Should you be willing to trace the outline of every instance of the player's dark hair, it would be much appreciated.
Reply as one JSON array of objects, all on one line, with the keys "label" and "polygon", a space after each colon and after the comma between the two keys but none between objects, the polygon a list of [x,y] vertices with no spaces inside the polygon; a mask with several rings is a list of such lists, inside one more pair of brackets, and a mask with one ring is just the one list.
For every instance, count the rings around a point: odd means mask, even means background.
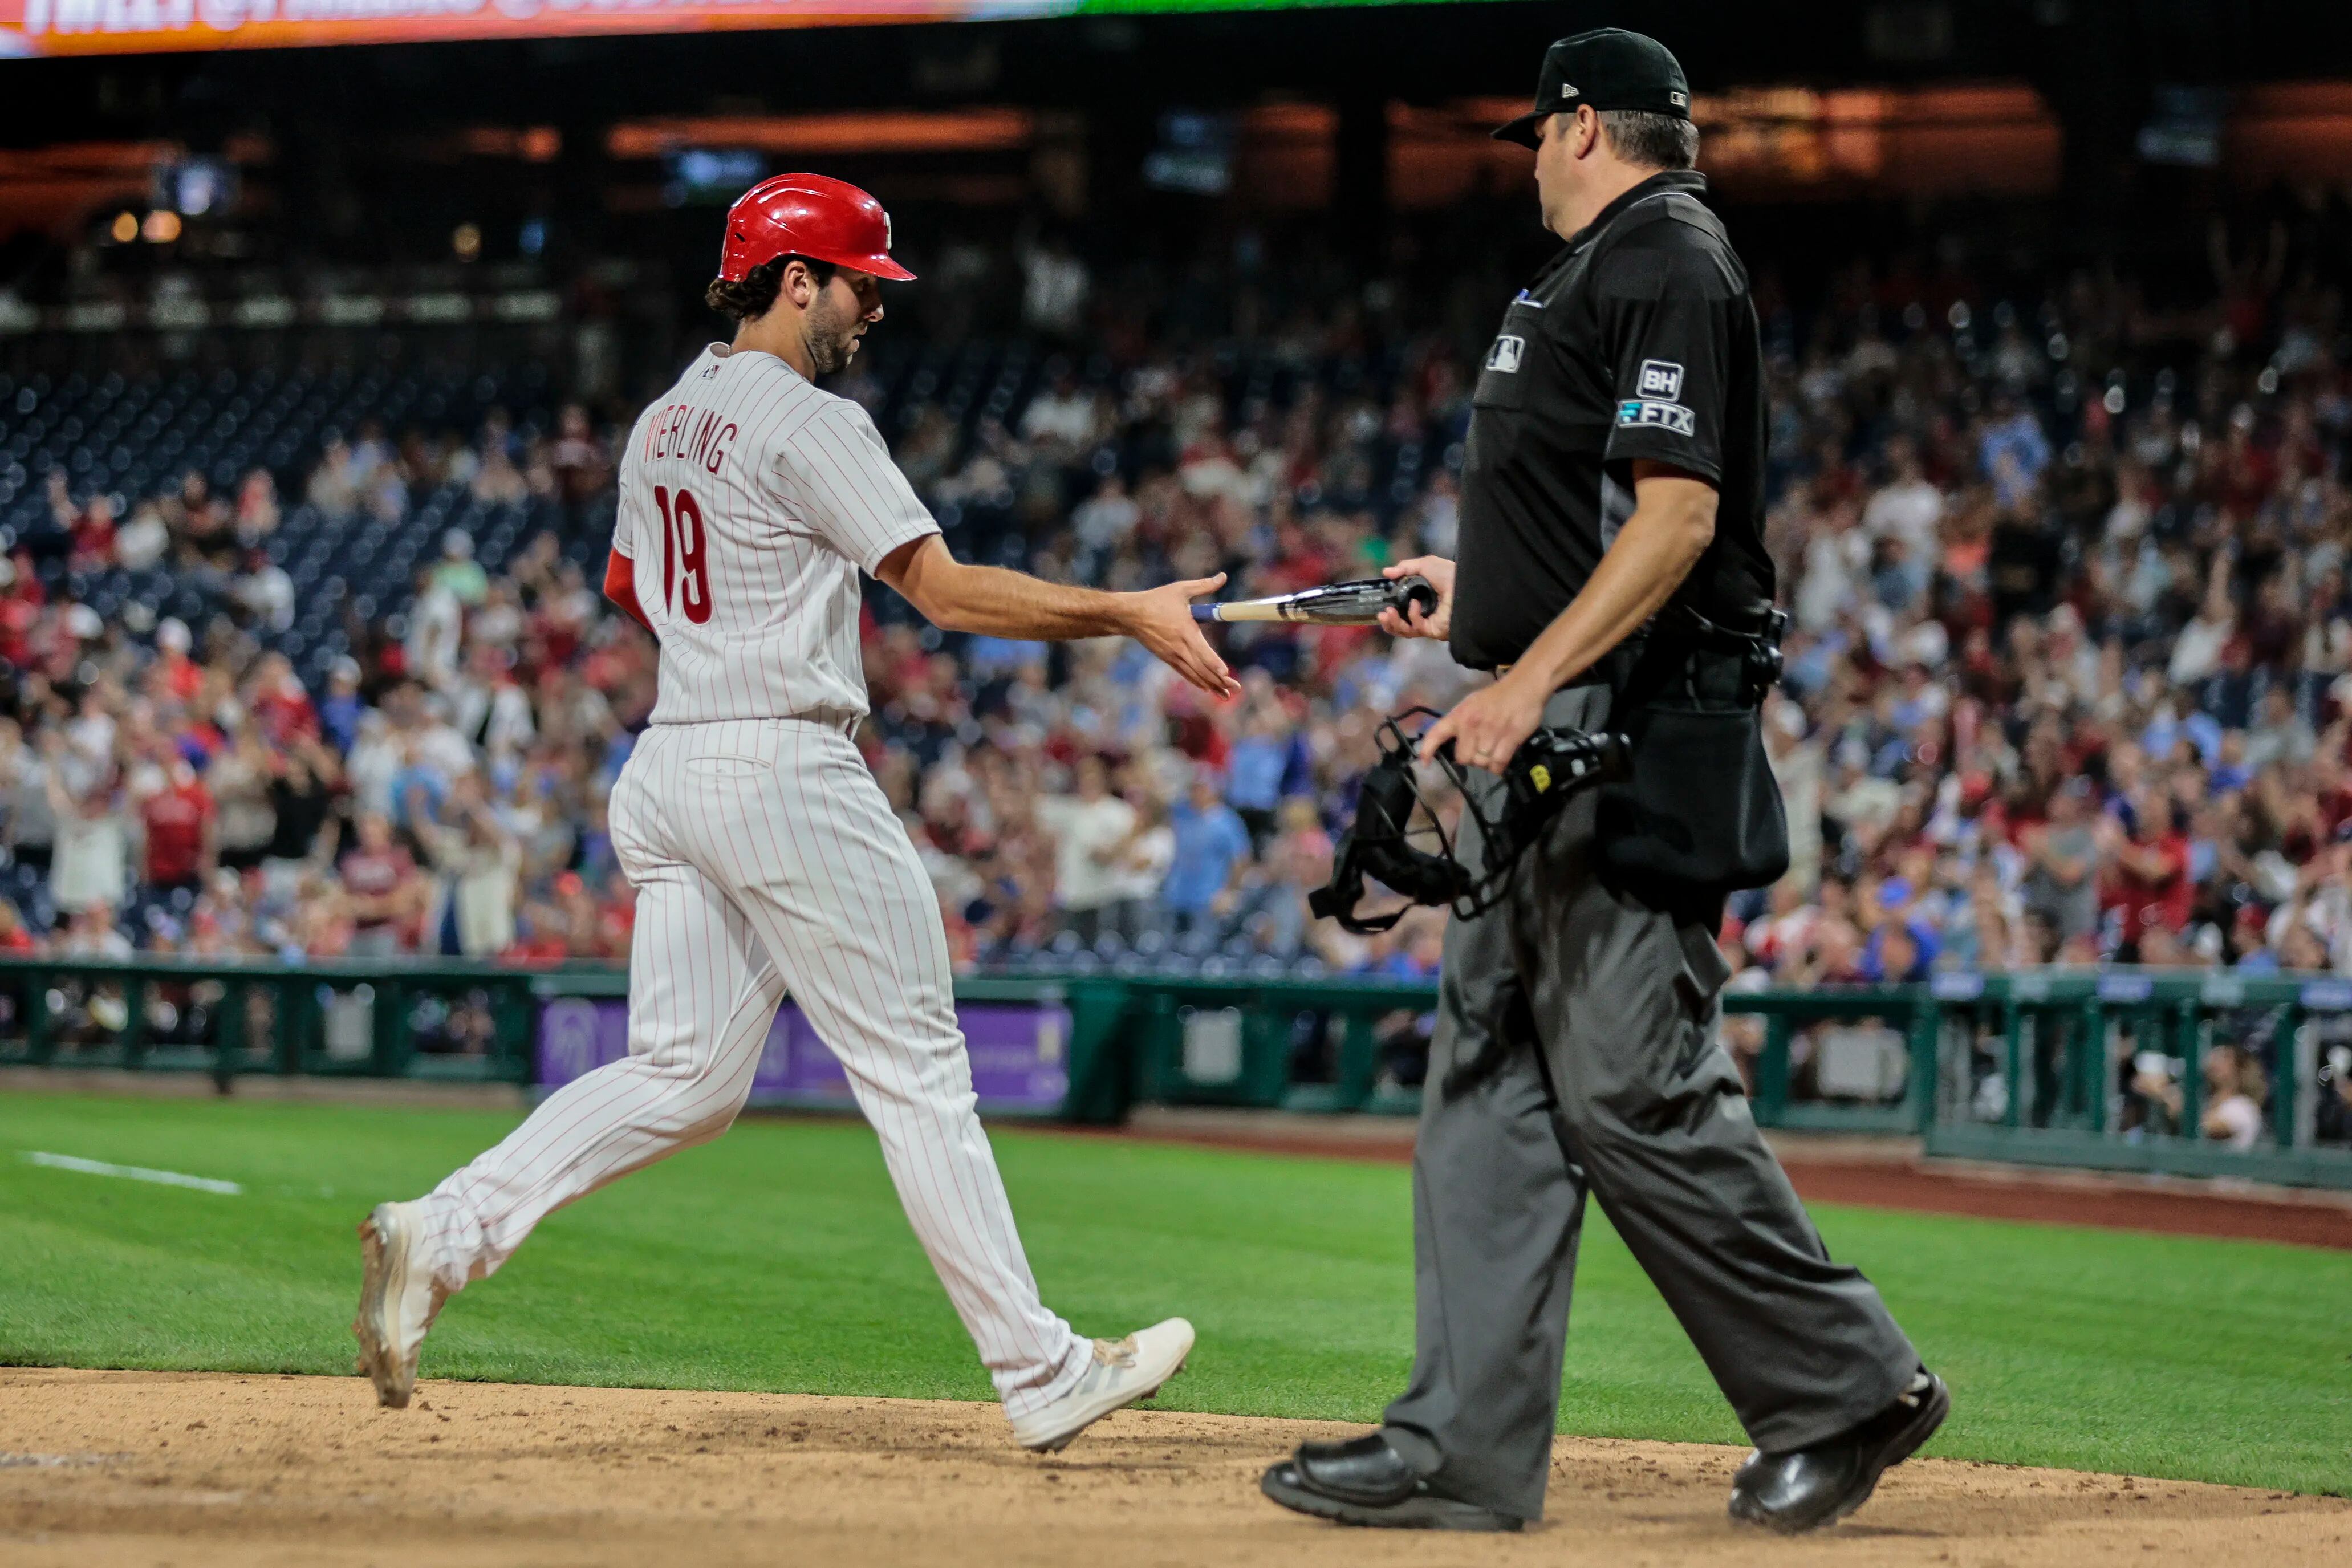
[{"label": "player's dark hair", "polygon": [[714,279],[706,287],[705,300],[709,309],[738,322],[761,317],[772,309],[780,294],[784,271],[789,264],[797,259],[805,267],[820,288],[829,283],[838,269],[835,264],[790,253],[751,268],[740,280]]},{"label": "player's dark hair", "polygon": [[1695,167],[1699,146],[1699,128],[1690,121],[1665,114],[1629,110],[1600,110],[1600,124],[1613,153],[1629,163],[1664,170],[1684,170]]}]

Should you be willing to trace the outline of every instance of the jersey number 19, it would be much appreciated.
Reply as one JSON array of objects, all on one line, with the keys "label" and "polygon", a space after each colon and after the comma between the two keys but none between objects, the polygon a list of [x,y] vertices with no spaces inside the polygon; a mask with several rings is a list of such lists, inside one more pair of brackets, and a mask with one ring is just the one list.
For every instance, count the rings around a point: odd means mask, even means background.
[{"label": "jersey number 19", "polygon": [[[663,583],[665,609],[680,608],[688,621],[698,625],[709,622],[713,611],[705,552],[706,542],[701,508],[690,492],[682,488],[674,493],[657,485],[653,491],[663,520]],[[682,576],[683,595],[677,592]]]}]

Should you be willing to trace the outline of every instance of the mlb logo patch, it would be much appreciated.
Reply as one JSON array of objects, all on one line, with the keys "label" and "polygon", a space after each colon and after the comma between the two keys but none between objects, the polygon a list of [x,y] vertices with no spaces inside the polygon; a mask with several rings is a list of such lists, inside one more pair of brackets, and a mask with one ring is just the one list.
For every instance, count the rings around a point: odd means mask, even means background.
[{"label": "mlb logo patch", "polygon": [[1503,334],[1496,340],[1486,361],[1486,368],[1505,374],[1516,374],[1520,368],[1524,357],[1525,339],[1514,334]]},{"label": "mlb logo patch", "polygon": [[1637,390],[1640,397],[1678,401],[1684,379],[1684,368],[1679,363],[1654,360],[1644,360],[1639,368]]}]

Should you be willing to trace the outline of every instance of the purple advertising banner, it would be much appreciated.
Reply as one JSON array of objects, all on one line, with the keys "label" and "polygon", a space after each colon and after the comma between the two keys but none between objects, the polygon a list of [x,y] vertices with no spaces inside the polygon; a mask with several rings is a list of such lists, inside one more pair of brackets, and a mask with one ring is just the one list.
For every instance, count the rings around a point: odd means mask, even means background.
[{"label": "purple advertising banner", "polygon": [[[1036,1114],[1058,1114],[1067,1096],[1068,1009],[1059,1005],[967,1004],[959,1007],[979,1102],[984,1110]],[[851,1108],[855,1102],[842,1066],[799,1009],[789,1004],[780,1009],[754,1076],[751,1104]],[[626,1005],[622,999],[566,997],[550,1000],[540,1012],[535,1080],[549,1091],[628,1054]]]}]

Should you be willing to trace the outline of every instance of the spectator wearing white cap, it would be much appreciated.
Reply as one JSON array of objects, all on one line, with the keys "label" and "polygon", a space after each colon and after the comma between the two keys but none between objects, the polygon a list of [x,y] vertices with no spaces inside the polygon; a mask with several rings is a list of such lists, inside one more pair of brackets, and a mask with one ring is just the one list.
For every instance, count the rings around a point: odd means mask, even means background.
[{"label": "spectator wearing white cap", "polygon": [[156,656],[148,668],[145,688],[150,697],[169,698],[185,705],[196,698],[204,684],[204,671],[191,656],[193,637],[186,625],[175,617],[165,617],[155,630]]}]

